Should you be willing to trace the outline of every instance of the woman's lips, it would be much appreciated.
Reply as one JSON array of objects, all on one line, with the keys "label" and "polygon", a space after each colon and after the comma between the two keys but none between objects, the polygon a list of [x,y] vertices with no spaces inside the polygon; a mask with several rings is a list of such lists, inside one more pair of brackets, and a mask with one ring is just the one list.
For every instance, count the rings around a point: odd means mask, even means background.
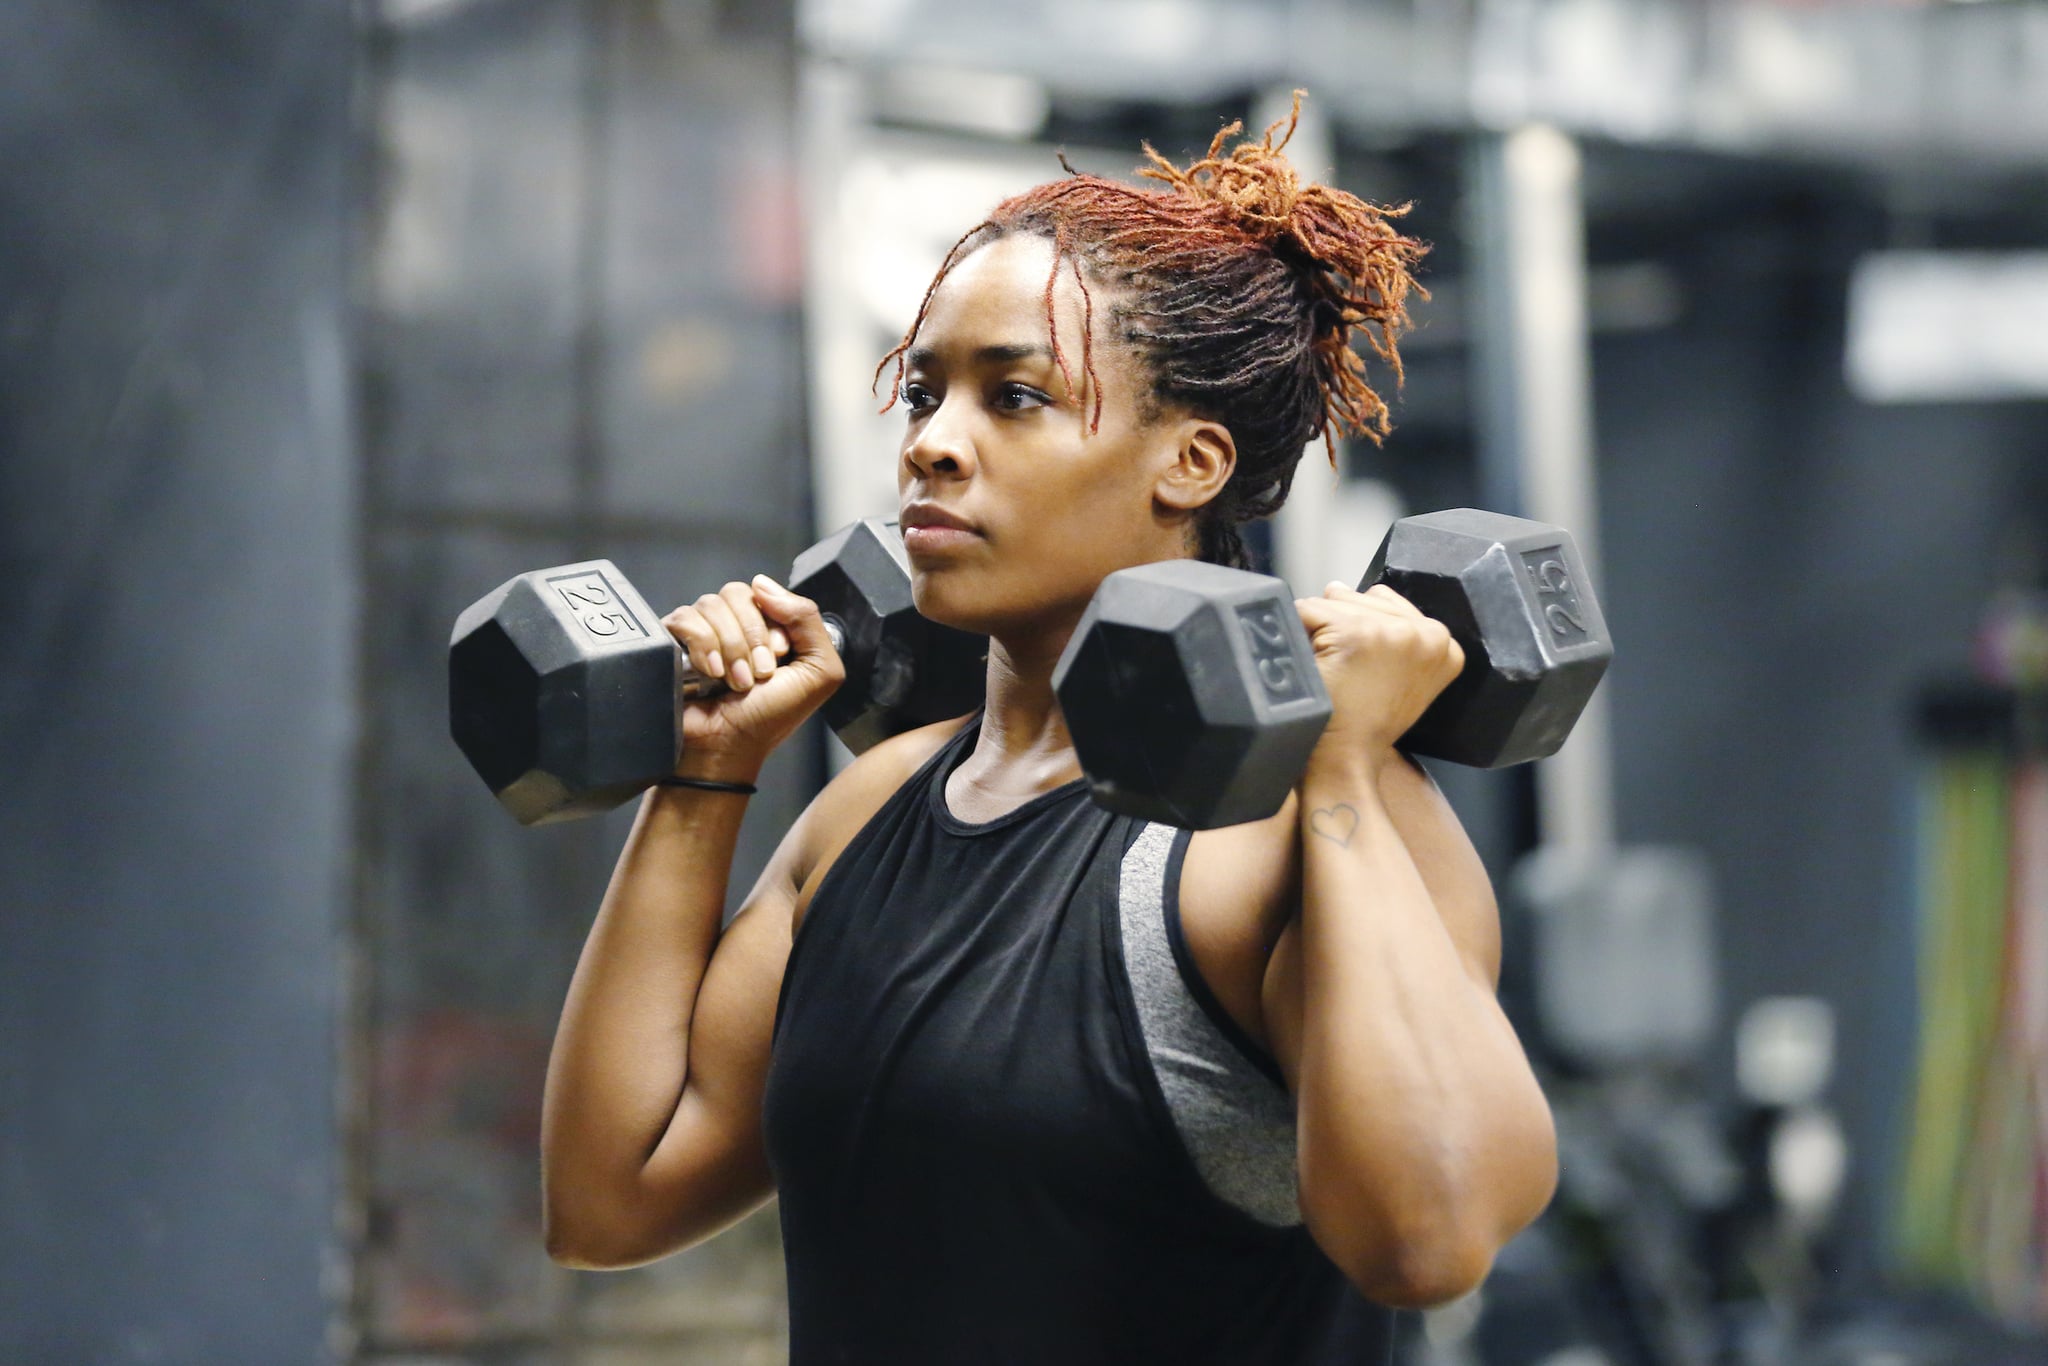
[{"label": "woman's lips", "polygon": [[899,522],[907,551],[913,552],[940,552],[961,547],[982,537],[965,518],[935,503],[915,502],[903,509]]},{"label": "woman's lips", "polygon": [[933,522],[903,527],[902,532],[906,549],[912,553],[930,553],[956,549],[981,538],[979,533],[965,528]]}]

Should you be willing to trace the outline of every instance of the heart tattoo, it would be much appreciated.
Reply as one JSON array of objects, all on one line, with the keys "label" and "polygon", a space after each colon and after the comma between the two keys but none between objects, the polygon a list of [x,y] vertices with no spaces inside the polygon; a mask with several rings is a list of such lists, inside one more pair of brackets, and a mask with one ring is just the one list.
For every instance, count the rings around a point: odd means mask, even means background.
[{"label": "heart tattoo", "polygon": [[1311,815],[1310,828],[1313,833],[1336,844],[1341,848],[1347,849],[1358,827],[1359,816],[1355,808],[1348,804],[1340,804],[1333,807],[1315,810]]}]

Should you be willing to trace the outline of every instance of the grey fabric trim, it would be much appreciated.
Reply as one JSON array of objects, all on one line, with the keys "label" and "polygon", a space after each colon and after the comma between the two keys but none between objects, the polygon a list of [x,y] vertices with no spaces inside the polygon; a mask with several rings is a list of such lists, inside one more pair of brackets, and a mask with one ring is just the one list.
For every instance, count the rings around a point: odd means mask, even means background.
[{"label": "grey fabric trim", "polygon": [[1125,961],[1147,1050],[1180,1135],[1204,1181],[1217,1196],[1268,1226],[1300,1224],[1294,1107],[1289,1095],[1245,1058],[1202,1009],[1183,980],[1167,937],[1164,918],[1167,869],[1175,830],[1150,823],[1126,852],[1120,871],[1119,906]]}]

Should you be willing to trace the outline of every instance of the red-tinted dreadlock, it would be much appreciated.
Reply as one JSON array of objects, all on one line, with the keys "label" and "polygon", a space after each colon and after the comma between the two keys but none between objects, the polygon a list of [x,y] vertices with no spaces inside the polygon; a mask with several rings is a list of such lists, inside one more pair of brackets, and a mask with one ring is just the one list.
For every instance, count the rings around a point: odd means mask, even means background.
[{"label": "red-tinted dreadlock", "polygon": [[900,389],[906,353],[924,321],[933,294],[957,262],[982,245],[1019,232],[1048,238],[1054,250],[1044,298],[1054,357],[1071,391],[1074,379],[1054,326],[1054,290],[1061,270],[1070,265],[1083,296],[1082,371],[1096,396],[1088,430],[1099,427],[1102,391],[1094,369],[1092,276],[1110,290],[1109,324],[1151,367],[1154,403],[1178,406],[1229,428],[1237,449],[1236,471],[1200,519],[1202,559],[1242,566],[1246,559],[1237,524],[1273,513],[1285,501],[1301,452],[1312,438],[1334,436],[1353,433],[1379,441],[1389,429],[1388,407],[1367,381],[1364,360],[1351,344],[1356,333],[1401,378],[1397,336],[1409,323],[1404,305],[1426,245],[1398,233],[1392,224],[1408,207],[1380,207],[1323,184],[1304,185],[1281,153],[1299,121],[1301,91],[1289,116],[1225,153],[1241,123],[1220,130],[1204,157],[1182,170],[1147,146],[1143,177],[1165,183],[1165,190],[1146,189],[1076,172],[1007,200],[950,248],[907,333],[876,369],[877,382],[893,360]]}]

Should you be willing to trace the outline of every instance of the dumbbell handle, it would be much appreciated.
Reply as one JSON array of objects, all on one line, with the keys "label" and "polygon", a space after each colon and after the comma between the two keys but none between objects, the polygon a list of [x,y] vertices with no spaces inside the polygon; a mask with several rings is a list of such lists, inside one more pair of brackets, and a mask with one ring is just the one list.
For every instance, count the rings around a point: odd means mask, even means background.
[{"label": "dumbbell handle", "polygon": [[[678,663],[676,694],[682,700],[709,700],[723,695],[731,690],[724,679],[706,677],[691,667],[685,654]],[[836,653],[844,651],[846,642],[846,632],[844,626],[836,616],[825,613],[822,618],[825,631]]]}]

